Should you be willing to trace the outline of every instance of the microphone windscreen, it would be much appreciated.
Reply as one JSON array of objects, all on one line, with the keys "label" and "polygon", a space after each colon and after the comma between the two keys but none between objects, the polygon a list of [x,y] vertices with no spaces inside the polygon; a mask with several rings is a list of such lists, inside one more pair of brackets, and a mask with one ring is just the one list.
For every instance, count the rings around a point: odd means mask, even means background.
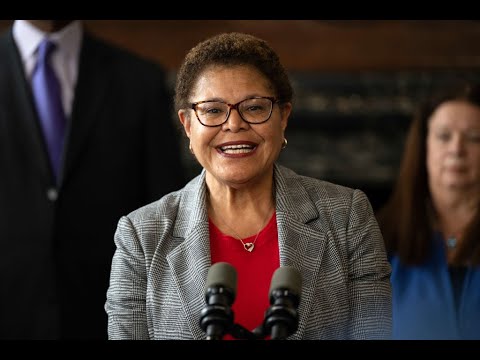
[{"label": "microphone windscreen", "polygon": [[222,286],[229,289],[233,292],[233,296],[236,297],[237,285],[237,272],[233,266],[226,262],[217,262],[211,266],[208,272],[206,283],[206,289],[216,286]]},{"label": "microphone windscreen", "polygon": [[300,272],[296,269],[292,267],[285,266],[277,269],[274,273],[272,277],[269,295],[275,290],[283,289],[287,289],[294,294],[298,296],[301,292],[302,280]]}]

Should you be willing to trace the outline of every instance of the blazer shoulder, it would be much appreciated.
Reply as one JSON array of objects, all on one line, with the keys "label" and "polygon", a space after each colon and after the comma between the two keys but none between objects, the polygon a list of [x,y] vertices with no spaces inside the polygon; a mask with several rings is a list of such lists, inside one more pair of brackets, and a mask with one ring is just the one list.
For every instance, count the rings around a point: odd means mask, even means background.
[{"label": "blazer shoulder", "polygon": [[351,199],[354,192],[362,190],[356,189],[324,180],[304,175],[300,175],[291,169],[282,166],[278,166],[289,189],[302,188],[308,193],[312,200],[321,199]]},{"label": "blazer shoulder", "polygon": [[292,170],[284,167],[280,169],[280,188],[286,195],[290,209],[309,221],[316,219],[325,224],[339,224],[342,220],[346,223],[352,214],[365,214],[366,217],[372,212],[370,203],[367,197],[363,191],[320,179],[297,174]]},{"label": "blazer shoulder", "polygon": [[2,68],[5,66],[6,62],[5,60],[9,58],[11,54],[15,52],[16,48],[11,29],[10,29],[6,31],[5,31],[0,34],[0,59],[2,59],[2,61],[0,61],[0,67]]},{"label": "blazer shoulder", "polygon": [[167,194],[155,201],[145,205],[130,212],[127,216],[131,221],[133,225],[137,226],[150,221],[156,221],[160,218],[174,220],[179,208],[184,189],[181,189]]},{"label": "blazer shoulder", "polygon": [[0,33],[0,44],[2,47],[6,43],[13,41],[13,27],[11,26],[9,27],[8,27],[1,32]]},{"label": "blazer shoulder", "polygon": [[197,196],[203,184],[205,176],[205,171],[201,171],[203,172],[192,179],[182,188],[171,192],[163,196],[159,199],[143,206],[129,213],[127,216],[134,224],[143,223],[141,222],[163,218],[169,219],[175,221],[179,212],[185,213],[181,216],[189,217],[191,208],[194,201],[193,198]]}]

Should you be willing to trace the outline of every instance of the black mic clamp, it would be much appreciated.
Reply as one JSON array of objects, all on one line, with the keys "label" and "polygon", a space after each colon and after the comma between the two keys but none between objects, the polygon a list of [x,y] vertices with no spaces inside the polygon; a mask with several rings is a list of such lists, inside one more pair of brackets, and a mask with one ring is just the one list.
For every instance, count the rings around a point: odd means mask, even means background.
[{"label": "black mic clamp", "polygon": [[285,266],[277,269],[273,275],[269,295],[271,305],[266,312],[262,329],[265,334],[270,334],[272,340],[281,340],[285,339],[296,331],[298,327],[298,314],[297,309],[299,304],[300,298],[302,278],[300,273],[296,268]]},{"label": "black mic clamp", "polygon": [[289,289],[277,289],[272,291],[271,296],[271,305],[266,312],[265,315],[263,327],[266,334],[271,334],[271,340],[281,340],[285,339],[296,331],[298,327],[298,314],[296,309],[298,306],[298,299],[296,294],[292,294]]},{"label": "black mic clamp", "polygon": [[237,281],[237,276],[236,271],[230,263],[223,262],[219,262],[212,265],[209,270],[207,277],[205,295],[206,307],[201,310],[199,324],[201,328],[206,334],[206,340],[221,340],[225,334],[229,332],[233,325],[233,320],[234,316],[231,307],[236,295]]},{"label": "black mic clamp", "polygon": [[233,296],[229,293],[229,289],[219,286],[221,287],[209,288],[207,291],[206,296],[209,300],[206,307],[203,308],[200,314],[200,327],[205,331],[207,340],[220,340],[223,338],[224,334],[229,332],[233,324],[234,315],[230,307],[230,304],[225,302],[225,299],[229,299]]}]

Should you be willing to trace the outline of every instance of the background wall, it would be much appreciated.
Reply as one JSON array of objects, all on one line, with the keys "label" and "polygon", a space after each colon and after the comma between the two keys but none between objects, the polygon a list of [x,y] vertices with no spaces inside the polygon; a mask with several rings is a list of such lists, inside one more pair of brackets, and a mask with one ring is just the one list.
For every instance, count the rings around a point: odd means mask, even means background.
[{"label": "background wall", "polygon": [[[268,41],[279,54],[284,64],[292,71],[350,71],[449,68],[467,68],[480,66],[480,22],[472,20],[269,20],[86,20],[88,27],[100,36],[154,60],[173,70],[178,67],[186,51],[200,40],[206,37],[222,31],[237,31],[248,32],[261,37]],[[12,20],[0,20],[0,31],[10,24]]]},{"label": "background wall", "polygon": [[[480,22],[471,20],[194,20],[86,20],[87,27],[97,35],[163,65],[169,71],[172,87],[176,72],[186,52],[200,40],[217,33],[227,31],[247,32],[267,40],[277,52],[291,75],[296,94],[295,107],[287,132],[289,144],[281,156],[281,162],[304,174],[363,189],[370,198],[375,209],[387,198],[397,171],[405,135],[413,110],[419,101],[435,86],[439,86],[457,76],[479,78],[480,60]],[[199,169],[185,147],[184,161],[192,178]],[[6,29],[12,21],[0,19],[0,31]]]}]

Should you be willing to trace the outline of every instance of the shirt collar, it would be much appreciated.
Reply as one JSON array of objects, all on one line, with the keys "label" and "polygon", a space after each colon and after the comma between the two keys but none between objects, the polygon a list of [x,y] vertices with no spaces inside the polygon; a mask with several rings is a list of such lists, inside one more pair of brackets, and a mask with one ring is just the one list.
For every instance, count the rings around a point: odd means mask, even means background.
[{"label": "shirt collar", "polygon": [[13,36],[19,50],[21,57],[24,62],[29,58],[35,55],[35,53],[41,41],[47,37],[56,43],[61,52],[67,57],[77,57],[79,53],[83,34],[83,29],[81,21],[77,20],[74,21],[58,32],[48,33],[41,31],[26,20],[15,20],[13,27]]}]

